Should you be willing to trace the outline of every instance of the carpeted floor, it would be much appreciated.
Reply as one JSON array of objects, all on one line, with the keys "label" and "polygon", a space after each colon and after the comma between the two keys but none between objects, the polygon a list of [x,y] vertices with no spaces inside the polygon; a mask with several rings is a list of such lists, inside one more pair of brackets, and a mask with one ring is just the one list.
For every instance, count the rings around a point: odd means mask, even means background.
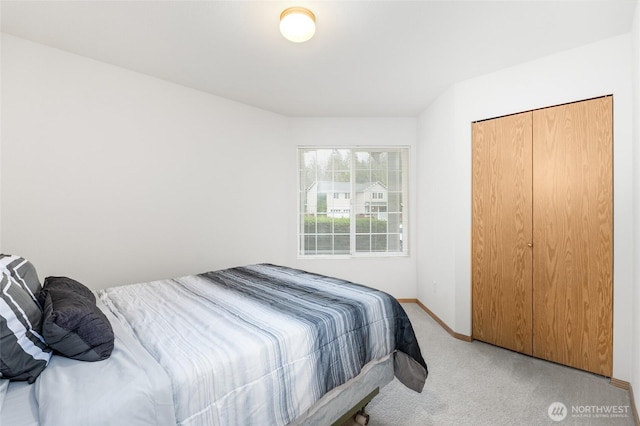
[{"label": "carpeted floor", "polygon": [[[369,426],[484,425],[634,425],[634,420],[627,391],[611,385],[606,378],[523,355],[476,341],[469,343],[453,338],[416,304],[403,304],[412,322],[429,369],[429,375],[423,392],[419,394],[407,389],[395,379],[380,392],[367,407],[370,418]],[[563,403],[566,408],[564,421],[553,421],[548,412],[550,405],[557,402]],[[562,411],[555,406],[550,410],[558,416]]]}]

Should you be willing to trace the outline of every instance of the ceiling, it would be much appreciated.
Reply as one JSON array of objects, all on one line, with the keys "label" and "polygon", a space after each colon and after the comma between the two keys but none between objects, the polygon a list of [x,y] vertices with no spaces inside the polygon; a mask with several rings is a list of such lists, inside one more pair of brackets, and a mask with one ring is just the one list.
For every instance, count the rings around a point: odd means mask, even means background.
[{"label": "ceiling", "polygon": [[[13,1],[1,0],[1,28],[3,32],[288,116],[417,116],[443,91],[456,82],[557,52],[630,31],[637,0],[473,1],[318,1],[50,1]],[[317,17],[316,36],[307,43],[297,44],[286,41],[279,33],[279,16],[282,10],[293,5],[309,7]]]}]

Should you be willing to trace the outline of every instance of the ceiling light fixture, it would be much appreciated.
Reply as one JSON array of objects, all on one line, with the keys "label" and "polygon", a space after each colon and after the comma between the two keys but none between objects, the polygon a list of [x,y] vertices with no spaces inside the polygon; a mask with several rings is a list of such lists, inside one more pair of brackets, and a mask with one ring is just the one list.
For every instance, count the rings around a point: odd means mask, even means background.
[{"label": "ceiling light fixture", "polygon": [[315,33],[315,15],[308,9],[300,7],[291,7],[283,11],[280,16],[280,31],[287,40],[298,43],[305,42],[312,38]]}]

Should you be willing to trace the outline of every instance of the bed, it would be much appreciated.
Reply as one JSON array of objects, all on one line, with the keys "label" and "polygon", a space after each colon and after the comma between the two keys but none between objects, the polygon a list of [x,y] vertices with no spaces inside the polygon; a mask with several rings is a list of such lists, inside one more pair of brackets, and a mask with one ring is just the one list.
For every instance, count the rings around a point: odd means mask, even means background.
[{"label": "bed", "polygon": [[[0,379],[0,424],[51,425],[115,424],[142,425],[330,425],[396,377],[409,388],[420,393],[427,377],[427,369],[409,319],[399,303],[386,293],[342,280],[278,265],[256,264],[165,280],[107,288],[95,292],[95,308],[106,318],[113,332],[113,348],[106,359],[89,362],[68,358],[51,349],[49,361],[32,383]],[[11,272],[4,268],[3,291],[9,286]],[[46,280],[43,289],[31,288],[34,297],[51,287]],[[52,309],[44,307],[44,317]]]}]

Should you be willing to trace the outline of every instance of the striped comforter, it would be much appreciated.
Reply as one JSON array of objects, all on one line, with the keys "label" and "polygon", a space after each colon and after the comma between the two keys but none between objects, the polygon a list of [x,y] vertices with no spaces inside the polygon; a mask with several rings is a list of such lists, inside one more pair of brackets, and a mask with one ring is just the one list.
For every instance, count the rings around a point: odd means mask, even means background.
[{"label": "striped comforter", "polygon": [[274,265],[261,264],[223,270],[168,280],[103,289],[99,293],[100,300],[123,322],[167,372],[172,383],[177,424],[189,425],[285,425],[296,419],[328,391],[356,376],[367,362],[398,350],[409,356],[412,372],[418,371],[418,390],[422,389],[427,371],[408,318],[397,301],[385,293],[341,280]]}]

